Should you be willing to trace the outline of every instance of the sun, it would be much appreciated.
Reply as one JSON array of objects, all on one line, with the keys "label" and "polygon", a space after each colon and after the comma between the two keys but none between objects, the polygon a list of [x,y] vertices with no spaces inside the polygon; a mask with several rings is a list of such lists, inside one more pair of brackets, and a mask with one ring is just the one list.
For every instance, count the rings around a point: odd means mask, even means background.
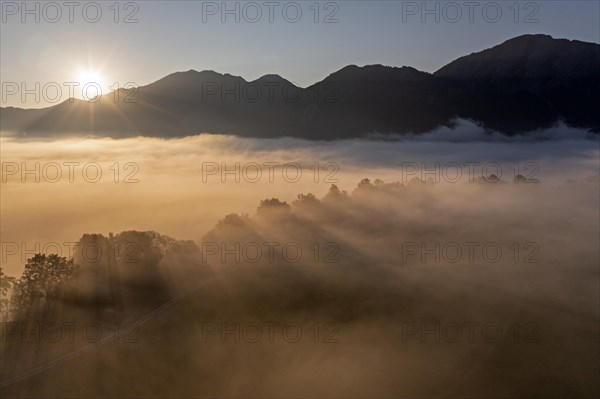
[{"label": "sun", "polygon": [[89,69],[90,68],[84,69],[83,68],[78,70],[76,77],[76,81],[78,84],[78,90],[80,90],[81,96],[76,95],[76,97],[86,100],[92,100],[102,96],[107,93],[108,89],[106,86],[106,81],[105,79],[99,70]]},{"label": "sun", "polygon": [[100,72],[92,70],[87,69],[85,70],[80,70],[77,75],[77,82],[82,86],[89,84],[96,84],[103,88],[105,87],[105,80]]}]

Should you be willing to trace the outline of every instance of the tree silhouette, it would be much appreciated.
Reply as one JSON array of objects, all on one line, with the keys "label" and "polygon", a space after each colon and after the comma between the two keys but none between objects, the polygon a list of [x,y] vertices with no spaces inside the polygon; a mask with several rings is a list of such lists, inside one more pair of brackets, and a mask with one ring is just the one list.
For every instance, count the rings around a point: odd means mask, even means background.
[{"label": "tree silhouette", "polygon": [[293,205],[298,206],[305,206],[318,205],[320,202],[319,198],[318,200],[315,195],[311,193],[305,194],[301,194],[301,193],[297,195],[297,200],[293,202]]},{"label": "tree silhouette", "polygon": [[77,267],[72,260],[53,254],[48,255],[42,254],[36,254],[32,258],[28,259],[21,277],[15,285],[12,300],[12,308],[16,315],[34,307],[41,307],[50,299],[55,299],[64,293],[65,284],[73,275]]},{"label": "tree silhouette", "polygon": [[15,277],[8,276],[4,273],[2,268],[0,266],[0,320],[3,321],[7,320],[10,310],[10,299],[9,295],[11,290],[17,282]]},{"label": "tree silhouette", "polygon": [[345,191],[340,191],[340,190],[337,185],[333,184],[332,184],[328,192],[324,198],[322,199],[326,202],[338,202],[344,199],[348,198],[347,192]]},{"label": "tree silhouette", "polygon": [[261,201],[257,210],[257,214],[260,216],[285,216],[290,214],[291,210],[290,206],[287,202],[283,202],[275,198],[270,199],[266,199]]}]

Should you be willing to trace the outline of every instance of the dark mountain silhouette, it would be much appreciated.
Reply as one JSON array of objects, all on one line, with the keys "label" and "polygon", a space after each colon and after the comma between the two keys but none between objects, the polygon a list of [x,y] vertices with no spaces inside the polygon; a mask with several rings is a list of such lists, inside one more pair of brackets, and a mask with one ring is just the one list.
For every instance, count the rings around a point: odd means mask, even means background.
[{"label": "dark mountain silhouette", "polygon": [[438,77],[446,77],[458,79],[465,82],[470,88],[481,92],[498,93],[512,96],[520,104],[525,105],[537,101],[548,104],[550,115],[559,115],[565,118],[568,124],[581,127],[600,127],[600,113],[597,112],[600,81],[600,46],[596,44],[564,39],[555,39],[547,35],[523,35],[487,50],[457,59],[433,74]]},{"label": "dark mountain silhouette", "polygon": [[251,137],[298,137],[310,139],[333,139],[365,136],[372,133],[387,134],[423,133],[440,126],[451,126],[456,117],[470,119],[486,127],[509,135],[551,126],[562,119],[569,125],[599,131],[600,117],[593,108],[600,85],[600,45],[554,38],[543,35],[524,35],[487,50],[460,58],[431,75],[410,67],[364,66],[347,66],[308,88],[301,88],[277,75],[266,75],[252,82],[236,76],[209,71],[198,72],[193,70],[174,73],[139,89],[124,89],[104,95],[95,102],[72,100],[41,110],[26,110],[10,107],[1,109],[1,130],[36,136],[85,135],[178,137],[206,132]]}]

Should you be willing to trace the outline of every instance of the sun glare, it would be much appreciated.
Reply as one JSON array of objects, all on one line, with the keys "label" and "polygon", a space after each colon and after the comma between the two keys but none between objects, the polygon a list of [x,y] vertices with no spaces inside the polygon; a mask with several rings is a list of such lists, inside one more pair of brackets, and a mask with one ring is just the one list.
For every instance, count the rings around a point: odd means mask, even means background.
[{"label": "sun glare", "polygon": [[105,82],[102,76],[98,71],[88,70],[82,70],[78,72],[77,79],[78,83],[83,86],[87,84],[96,84],[103,88],[105,87]]}]

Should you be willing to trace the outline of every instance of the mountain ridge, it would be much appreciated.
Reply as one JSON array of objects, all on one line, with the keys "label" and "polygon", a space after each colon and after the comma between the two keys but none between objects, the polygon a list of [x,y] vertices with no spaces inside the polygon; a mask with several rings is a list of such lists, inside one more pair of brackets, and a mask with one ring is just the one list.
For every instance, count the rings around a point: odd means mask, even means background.
[{"label": "mountain ridge", "polygon": [[593,107],[600,85],[600,45],[568,39],[555,39],[547,35],[521,35],[487,49],[458,58],[433,73],[423,72],[409,66],[398,67],[375,64],[361,66],[348,65],[304,89],[277,74],[266,74],[250,82],[242,77],[212,70],[175,72],[135,90],[119,89],[136,101],[129,103],[112,101],[115,92],[107,93],[95,103],[71,99],[44,109],[0,108],[2,119],[0,130],[19,134],[49,136],[87,134],[120,137],[135,135],[166,137],[179,137],[201,133],[230,134],[246,137],[297,137],[309,139],[336,139],[367,136],[372,133],[388,134],[423,133],[441,126],[451,126],[454,120],[460,118],[472,120],[486,128],[510,135],[551,126],[564,120],[568,125],[598,131],[600,119]]}]

